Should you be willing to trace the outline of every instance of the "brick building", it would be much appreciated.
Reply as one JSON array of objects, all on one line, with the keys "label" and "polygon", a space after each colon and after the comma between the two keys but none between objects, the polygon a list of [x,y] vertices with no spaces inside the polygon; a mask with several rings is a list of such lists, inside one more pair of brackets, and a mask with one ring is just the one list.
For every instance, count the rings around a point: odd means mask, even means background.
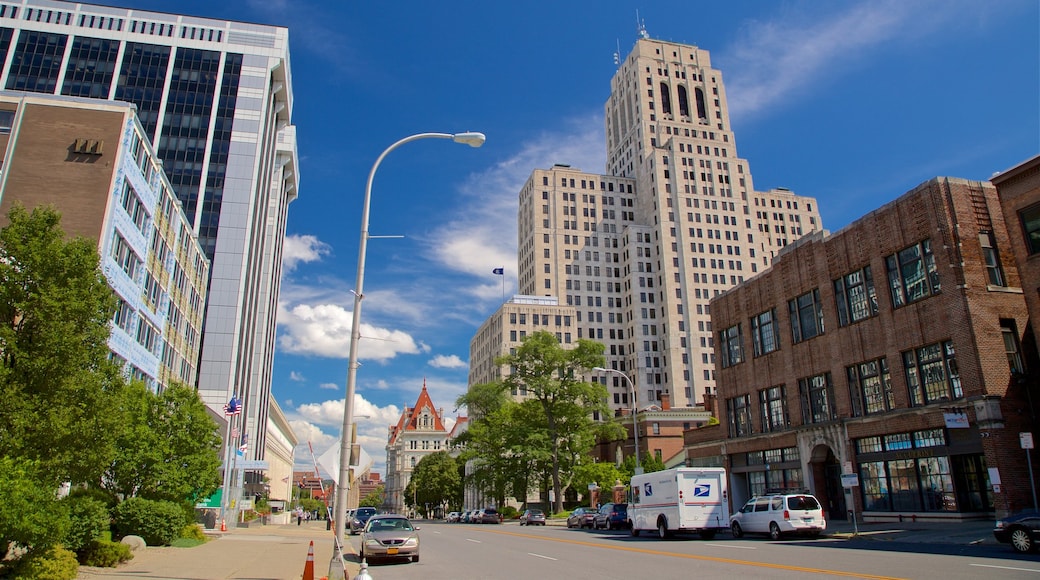
[{"label": "brick building", "polygon": [[[687,462],[694,465],[723,463],[730,471],[733,505],[770,487],[808,488],[821,499],[830,519],[844,519],[849,508],[874,521],[903,516],[958,519],[999,515],[1031,504],[1025,453],[1019,448],[1019,433],[1032,429],[1032,403],[1011,373],[1024,368],[1022,338],[1028,322],[1022,286],[996,190],[990,183],[936,177],[833,234],[815,233],[786,248],[766,271],[712,300],[711,312],[715,341],[720,425],[686,432]],[[842,474],[857,474],[858,486],[843,491]]]}]

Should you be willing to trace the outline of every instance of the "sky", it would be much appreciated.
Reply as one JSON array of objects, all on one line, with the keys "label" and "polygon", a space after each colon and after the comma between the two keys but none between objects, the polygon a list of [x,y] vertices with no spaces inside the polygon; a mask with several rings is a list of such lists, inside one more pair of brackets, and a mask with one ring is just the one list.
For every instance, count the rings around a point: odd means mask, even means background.
[{"label": "sky", "polygon": [[459,413],[454,402],[467,388],[469,342],[479,326],[517,289],[516,211],[519,190],[532,171],[561,163],[592,173],[606,169],[603,115],[618,50],[623,58],[632,50],[641,22],[651,38],[695,45],[708,51],[725,84],[738,155],[747,160],[758,191],[781,187],[817,199],[825,228],[833,232],[937,175],[982,180],[1040,153],[1040,3],[1035,0],[785,0],[727,2],[584,0],[467,1],[227,0],[222,2],[114,0],[116,6],[288,26],[301,185],[289,210],[272,391],[300,441],[298,468],[314,468],[308,442],[317,456],[336,443],[341,427],[365,185],[375,160],[388,146],[413,133],[481,131],[488,141],[477,149],[437,138],[402,145],[382,160],[373,182],[369,235],[404,237],[368,240],[354,413],[361,443],[383,474],[388,430],[417,399],[424,384],[450,427]]}]

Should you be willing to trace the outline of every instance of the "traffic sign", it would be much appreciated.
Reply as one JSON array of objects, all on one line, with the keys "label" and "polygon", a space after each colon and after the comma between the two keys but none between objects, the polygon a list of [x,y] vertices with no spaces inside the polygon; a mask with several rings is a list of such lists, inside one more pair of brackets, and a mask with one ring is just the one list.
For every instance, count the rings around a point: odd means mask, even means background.
[{"label": "traffic sign", "polygon": [[842,474],[841,477],[842,488],[849,488],[858,487],[859,485],[858,474]]},{"label": "traffic sign", "polygon": [[1030,432],[1020,432],[1020,444],[1022,449],[1033,449],[1034,447],[1033,434]]}]

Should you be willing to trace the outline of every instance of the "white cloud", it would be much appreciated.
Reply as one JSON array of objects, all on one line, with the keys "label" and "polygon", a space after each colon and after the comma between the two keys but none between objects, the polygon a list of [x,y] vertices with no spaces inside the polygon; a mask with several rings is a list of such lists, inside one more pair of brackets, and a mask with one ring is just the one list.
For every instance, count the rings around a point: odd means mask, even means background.
[{"label": "white cloud", "polygon": [[291,371],[290,374],[290,380],[297,382],[302,382],[306,380],[304,376],[302,374],[295,371]]},{"label": "white cloud", "polygon": [[300,262],[304,263],[318,261],[324,256],[331,252],[331,247],[312,235],[286,235],[284,242],[282,259],[283,269],[283,274],[293,271]]},{"label": "white cloud", "polygon": [[321,383],[319,386],[320,389],[329,390],[338,390],[340,386],[339,384],[330,382],[325,383]]},{"label": "white cloud", "polygon": [[448,368],[452,369],[467,368],[468,364],[456,355],[437,355],[427,363],[436,368]]},{"label": "white cloud", "polygon": [[779,17],[768,21],[752,21],[746,25],[731,47],[715,52],[715,58],[729,74],[726,81],[730,114],[736,118],[769,112],[786,101],[813,90],[824,80],[832,81],[846,74],[853,74],[858,64],[869,59],[872,51],[893,49],[911,42],[917,42],[934,33],[951,34],[948,24],[954,16],[968,10],[983,12],[990,10],[972,2],[955,0],[930,0],[911,2],[900,0],[870,0],[856,4],[836,3],[828,6],[815,3],[798,5]]},{"label": "white cloud", "polygon": [[[279,348],[282,352],[336,358],[347,358],[350,342],[352,313],[337,305],[331,304],[298,304],[290,307],[283,303],[279,305],[278,323],[282,330],[278,339]],[[400,354],[416,354],[422,351],[412,336],[403,331],[377,327],[362,322],[360,329],[361,341],[358,346],[358,358],[365,360],[386,361]]]}]

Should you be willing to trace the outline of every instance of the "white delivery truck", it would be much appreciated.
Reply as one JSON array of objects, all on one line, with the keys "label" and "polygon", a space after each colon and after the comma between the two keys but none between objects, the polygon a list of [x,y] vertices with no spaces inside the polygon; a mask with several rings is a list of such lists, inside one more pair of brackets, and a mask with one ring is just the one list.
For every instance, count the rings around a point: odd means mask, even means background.
[{"label": "white delivery truck", "polygon": [[634,475],[631,480],[632,500],[627,510],[631,521],[631,535],[636,536],[642,531],[655,531],[660,538],[665,538],[674,533],[696,532],[704,539],[712,539],[718,531],[729,529],[729,513],[726,470],[721,468],[681,467],[663,471]]}]

